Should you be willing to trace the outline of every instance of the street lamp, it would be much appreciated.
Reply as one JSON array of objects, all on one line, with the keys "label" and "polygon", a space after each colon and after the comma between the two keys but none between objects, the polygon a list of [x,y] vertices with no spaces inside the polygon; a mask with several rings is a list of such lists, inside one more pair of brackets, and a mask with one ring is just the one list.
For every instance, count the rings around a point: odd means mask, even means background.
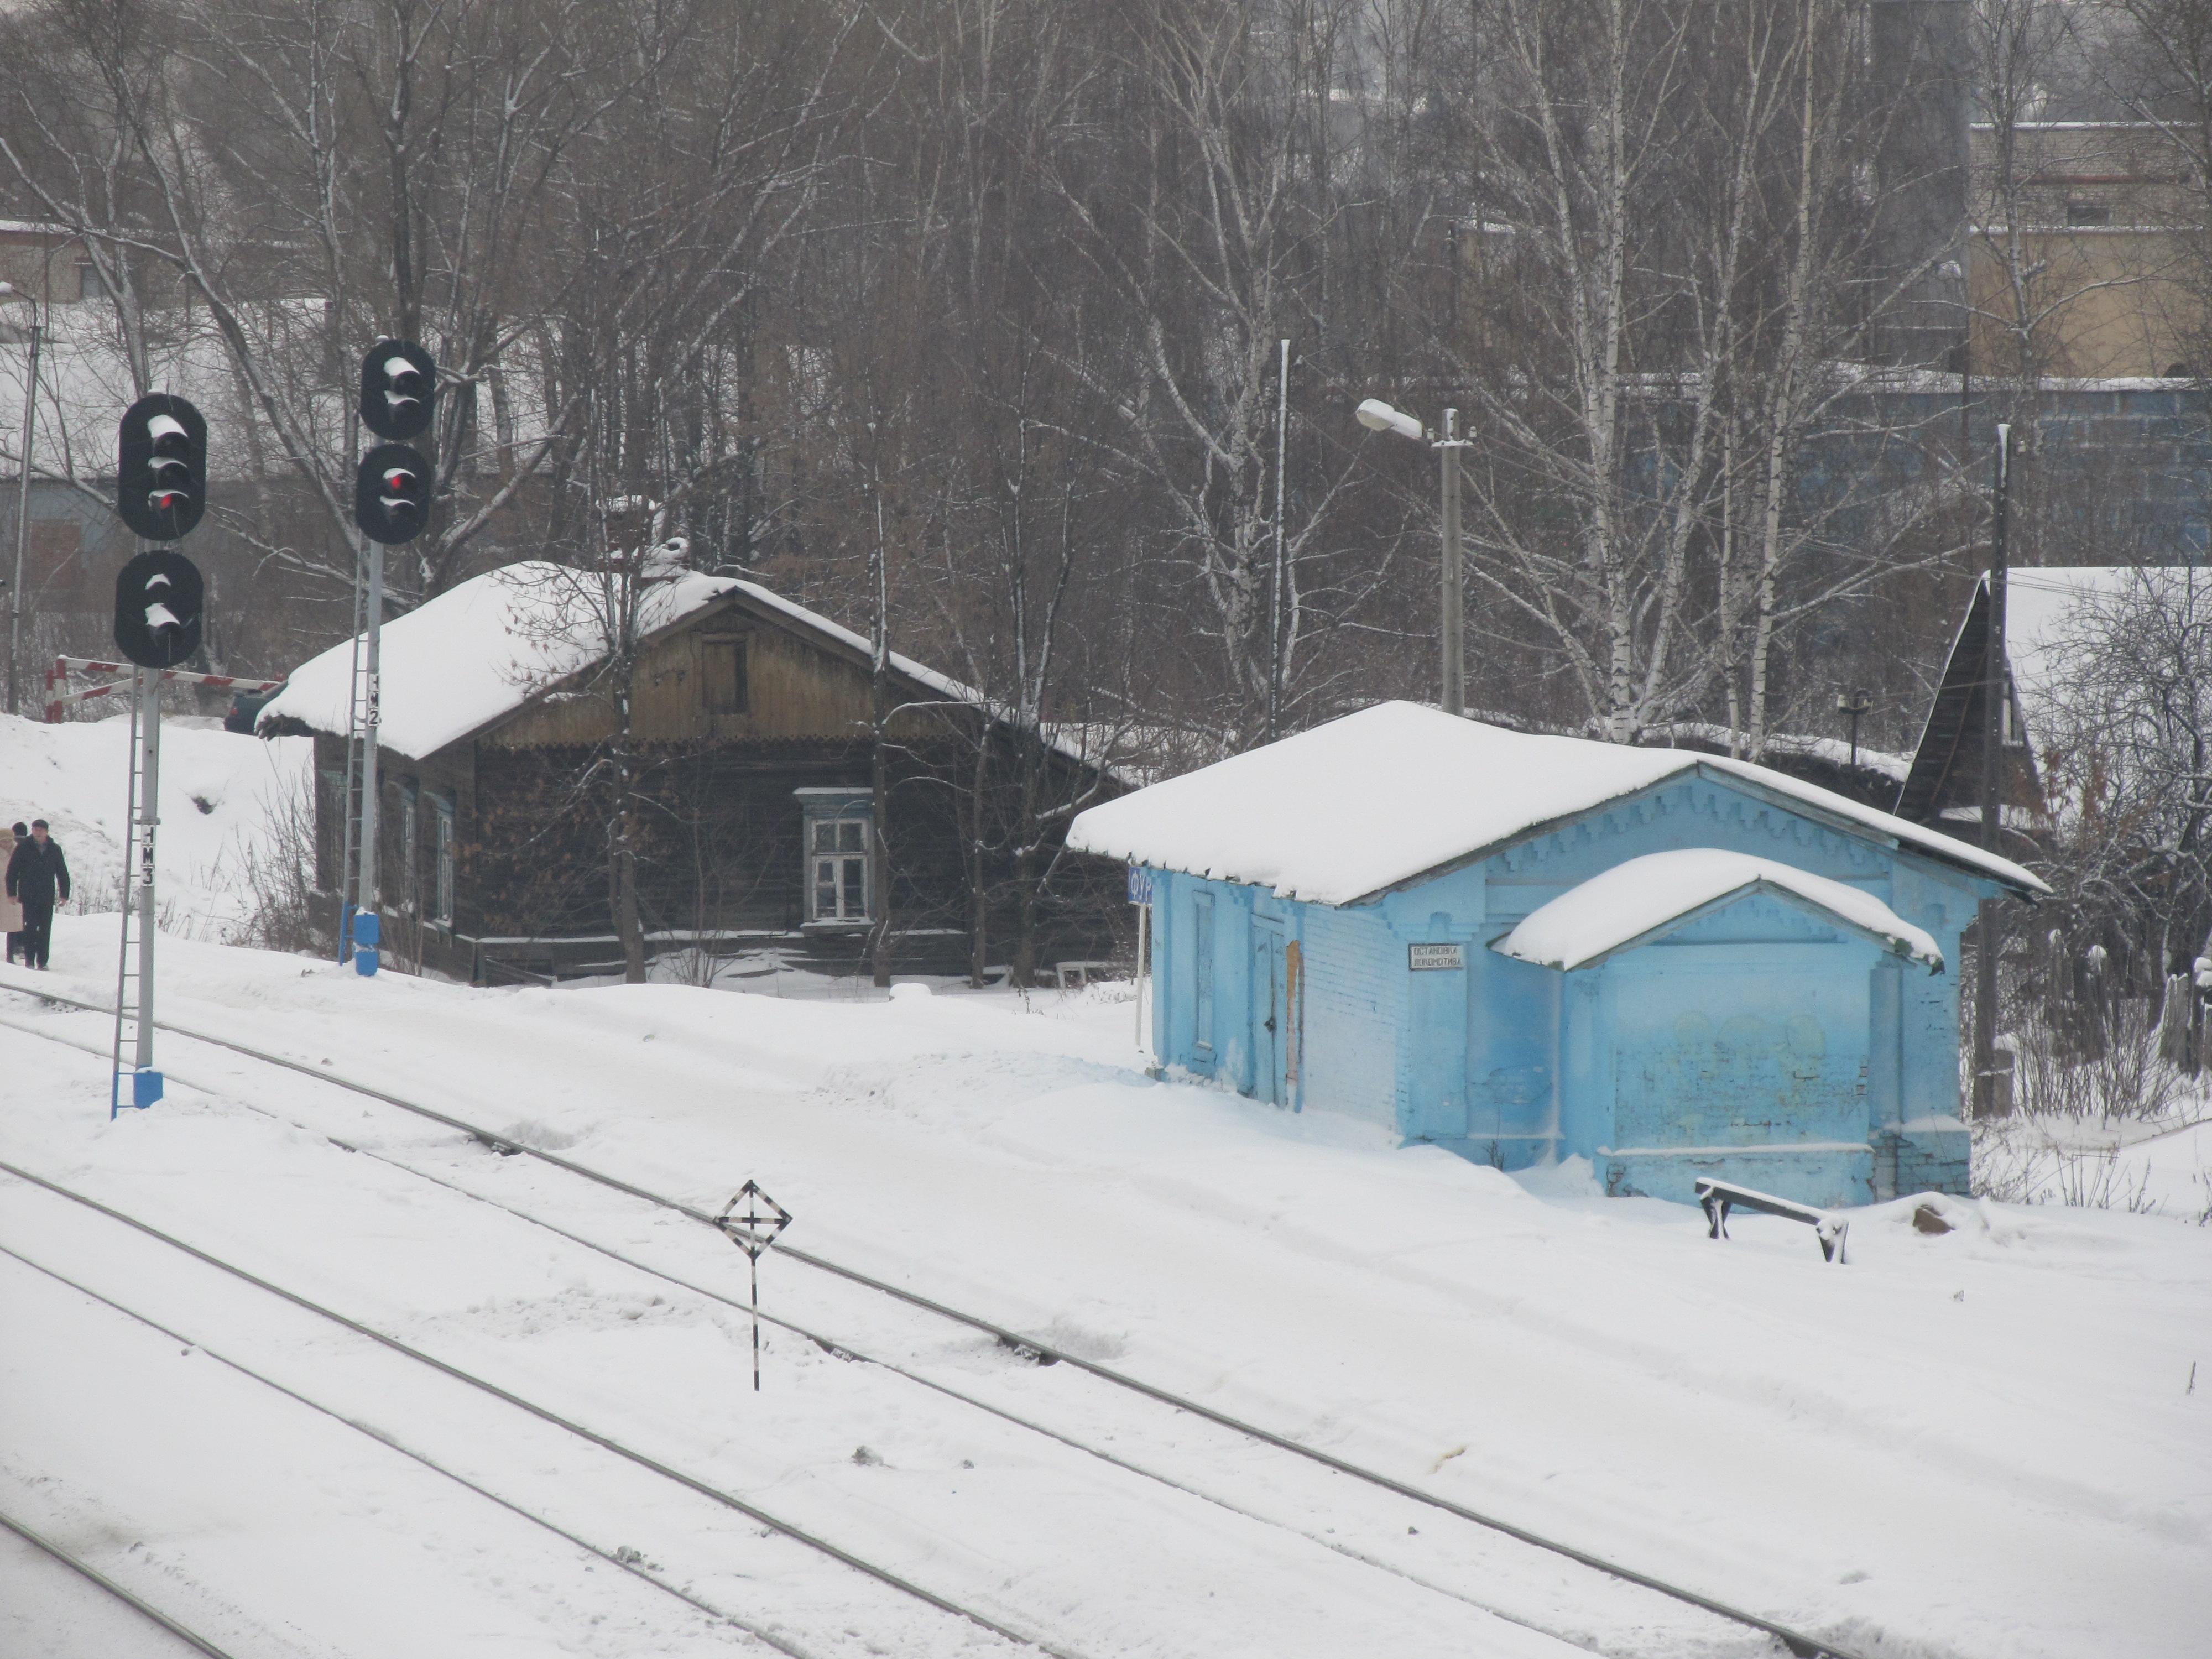
[{"label": "street lamp", "polygon": [[25,406],[21,440],[21,457],[12,582],[8,583],[9,612],[6,696],[7,711],[11,716],[19,713],[19,663],[21,622],[29,499],[31,488],[39,360],[42,331],[37,316],[35,298],[0,281],[0,303],[20,300],[34,307],[28,327],[11,323],[0,324],[0,342],[28,344]]},{"label": "street lamp", "polygon": [[1847,693],[1839,691],[1836,699],[1836,709],[1848,717],[1850,723],[1850,769],[1856,770],[1857,763],[1859,720],[1870,708],[1870,696],[1864,689],[1856,689]]},{"label": "street lamp", "polygon": [[1439,453],[1441,465],[1442,519],[1442,708],[1455,717],[1465,714],[1462,564],[1460,452],[1468,442],[1459,435],[1456,409],[1443,410],[1442,436],[1431,436],[1419,420],[1376,398],[1368,398],[1357,406],[1356,418],[1366,428],[1428,443]]}]

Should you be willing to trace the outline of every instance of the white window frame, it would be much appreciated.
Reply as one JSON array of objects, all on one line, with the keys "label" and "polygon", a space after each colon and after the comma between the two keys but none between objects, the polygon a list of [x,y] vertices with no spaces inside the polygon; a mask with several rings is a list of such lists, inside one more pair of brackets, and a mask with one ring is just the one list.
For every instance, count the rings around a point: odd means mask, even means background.
[{"label": "white window frame", "polygon": [[421,909],[419,837],[419,786],[415,782],[404,781],[401,785],[400,842],[401,845],[401,913],[418,916]]},{"label": "white window frame", "polygon": [[803,906],[805,926],[818,927],[862,927],[872,922],[875,906],[869,846],[873,823],[872,798],[866,789],[812,788],[796,791],[802,810],[802,860]]}]

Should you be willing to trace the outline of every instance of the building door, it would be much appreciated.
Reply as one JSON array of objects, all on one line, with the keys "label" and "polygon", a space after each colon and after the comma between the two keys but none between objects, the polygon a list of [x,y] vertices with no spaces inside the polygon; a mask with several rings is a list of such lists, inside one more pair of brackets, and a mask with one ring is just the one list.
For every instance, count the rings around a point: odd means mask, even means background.
[{"label": "building door", "polygon": [[1252,928],[1251,1039],[1254,1059],[1253,1097],[1279,1105],[1288,1104],[1287,1062],[1291,1042],[1289,989],[1285,936],[1279,923],[1255,917]]}]

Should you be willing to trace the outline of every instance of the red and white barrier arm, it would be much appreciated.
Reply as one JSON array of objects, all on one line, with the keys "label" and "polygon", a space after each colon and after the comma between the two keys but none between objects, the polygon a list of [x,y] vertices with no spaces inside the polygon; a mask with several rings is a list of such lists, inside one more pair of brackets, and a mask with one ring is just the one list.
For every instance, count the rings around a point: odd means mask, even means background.
[{"label": "red and white barrier arm", "polygon": [[44,721],[50,724],[60,722],[64,705],[132,689],[135,681],[122,681],[57,695],[50,699],[45,706]]},{"label": "red and white barrier arm", "polygon": [[[162,680],[229,689],[249,695],[272,693],[285,683],[282,680],[268,680],[166,669],[159,676]],[[133,674],[136,671],[132,664],[58,656],[46,678],[46,688],[51,694],[58,682],[66,679],[70,672]],[[132,682],[125,681],[50,696],[44,716],[48,724],[58,721],[63,705],[128,689]]]}]

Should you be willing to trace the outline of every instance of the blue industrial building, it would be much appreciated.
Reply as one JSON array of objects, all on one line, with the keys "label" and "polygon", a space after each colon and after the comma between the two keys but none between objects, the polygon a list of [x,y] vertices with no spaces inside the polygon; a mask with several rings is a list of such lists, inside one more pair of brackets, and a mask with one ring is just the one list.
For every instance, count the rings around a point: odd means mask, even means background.
[{"label": "blue industrial building", "polygon": [[1860,1204],[1917,1190],[1967,1191],[1970,1136],[1960,1117],[1958,940],[1980,900],[2045,890],[2018,866],[1777,772],[1723,757],[1515,732],[1391,702],[1090,810],[1075,822],[1068,844],[1152,871],[1155,1047],[1162,1062],[1282,1106],[1344,1113],[1509,1170],[1584,1157],[1607,1192],[1691,1201],[1694,1177],[1710,1174],[1822,1206]]}]

